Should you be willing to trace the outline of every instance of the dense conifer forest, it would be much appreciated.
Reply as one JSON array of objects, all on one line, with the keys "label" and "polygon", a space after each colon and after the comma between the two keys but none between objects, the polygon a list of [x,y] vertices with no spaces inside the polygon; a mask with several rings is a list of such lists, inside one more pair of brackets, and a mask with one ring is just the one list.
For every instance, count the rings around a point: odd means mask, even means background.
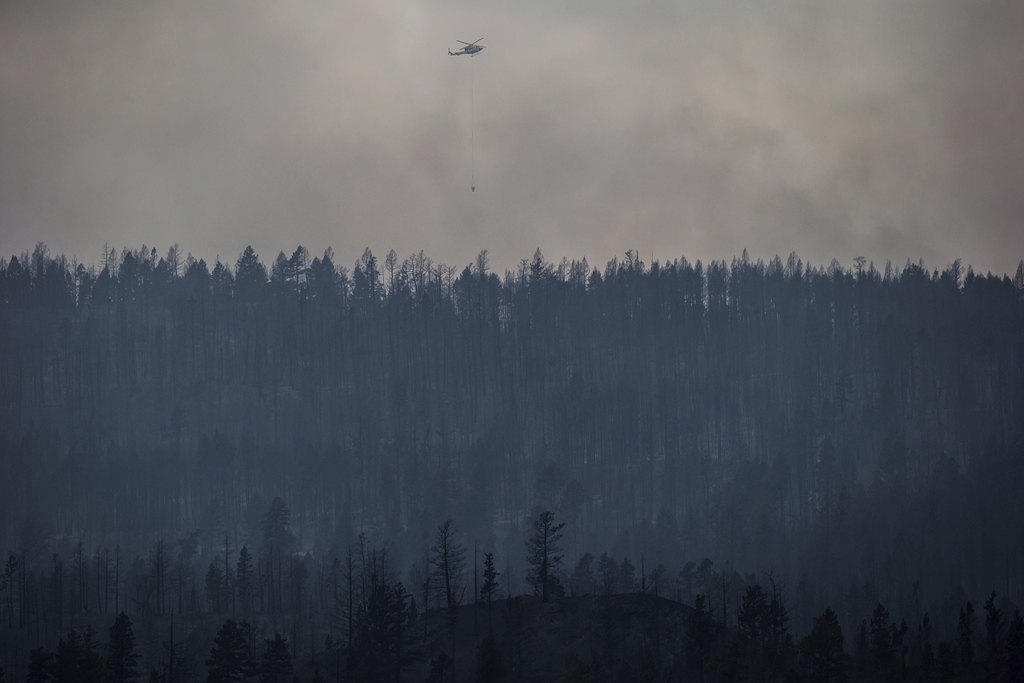
[{"label": "dense conifer forest", "polygon": [[[491,271],[487,251],[465,268],[445,266],[421,252],[402,260],[392,250],[381,263],[368,249],[349,269],[300,247],[267,265],[248,247],[234,262],[209,264],[172,249],[108,250],[96,265],[54,257],[42,243],[33,252],[0,260],[0,618],[0,667],[29,680],[132,680],[132,672],[166,681],[235,680],[247,674],[269,680],[467,680],[484,668],[492,680],[833,680],[845,674],[889,680],[1007,678],[1024,651],[1024,627],[1016,611],[1024,591],[1024,261],[1013,278],[921,263],[810,266],[798,259],[644,262],[632,251],[598,269],[583,261],[548,262],[539,251],[502,276]],[[571,648],[537,644],[541,633]]]}]

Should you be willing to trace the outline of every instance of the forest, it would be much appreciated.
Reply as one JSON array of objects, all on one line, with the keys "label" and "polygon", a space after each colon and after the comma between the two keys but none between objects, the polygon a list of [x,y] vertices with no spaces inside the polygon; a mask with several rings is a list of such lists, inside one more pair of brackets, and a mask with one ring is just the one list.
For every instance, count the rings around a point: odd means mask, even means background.
[{"label": "forest", "polygon": [[[349,268],[299,247],[265,265],[250,247],[232,263],[208,263],[172,248],[104,249],[97,265],[51,255],[42,243],[33,252],[0,259],[0,617],[0,663],[10,677],[72,681],[58,670],[61,660],[107,675],[132,634],[139,673],[170,681],[227,680],[287,665],[267,680],[440,680],[472,678],[457,667],[501,659],[509,680],[832,680],[849,672],[883,680],[1002,675],[1020,653],[1024,548],[1024,261],[1014,276],[979,274],[957,261],[939,270],[915,263],[805,265],[798,256],[691,263],[683,257],[645,263],[632,251],[596,269],[584,259],[548,262],[540,251],[499,276],[485,251],[466,267],[449,267],[420,252],[403,260],[392,250],[381,263],[368,248]],[[556,652],[558,675],[526,666],[521,633],[550,601],[585,615],[565,628],[623,644]],[[211,647],[251,662],[225,674]]]}]

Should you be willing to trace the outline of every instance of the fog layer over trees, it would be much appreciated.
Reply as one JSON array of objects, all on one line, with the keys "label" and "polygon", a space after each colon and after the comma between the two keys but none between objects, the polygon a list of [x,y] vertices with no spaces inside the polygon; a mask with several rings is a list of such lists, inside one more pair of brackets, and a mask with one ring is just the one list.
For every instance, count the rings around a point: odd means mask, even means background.
[{"label": "fog layer over trees", "polygon": [[[302,246],[266,267],[249,247],[231,264],[198,262],[175,247],[162,257],[150,249],[105,251],[101,263],[89,266],[51,257],[43,246],[0,263],[0,548],[23,576],[82,563],[98,583],[101,565],[146,579],[144,591],[117,596],[121,609],[181,611],[203,581],[221,582],[239,566],[242,546],[271,578],[249,610],[288,610],[293,558],[340,558],[362,532],[400,574],[430,572],[437,525],[452,519],[469,594],[490,551],[509,594],[529,590],[526,542],[544,510],[561,525],[559,584],[571,586],[569,574],[586,552],[630,559],[644,582],[657,564],[669,569],[662,592],[690,602],[720,572],[717,615],[734,624],[744,576],[771,571],[786,582],[798,631],[829,606],[856,625],[883,600],[893,612],[917,620],[926,608],[946,609],[935,628],[953,631],[956,608],[993,590],[1019,604],[1024,584],[1024,263],[1014,277],[977,275],[957,262],[939,272],[919,264],[806,267],[797,256],[763,262],[642,262],[633,252],[599,270],[582,261],[547,262],[539,251],[503,277],[489,271],[486,251],[464,270],[437,264],[421,252],[402,261],[393,251],[381,262],[368,250],[349,268],[338,266],[330,250],[314,259]],[[13,615],[26,581],[13,578],[3,607]],[[152,583],[154,561],[168,584]]]}]

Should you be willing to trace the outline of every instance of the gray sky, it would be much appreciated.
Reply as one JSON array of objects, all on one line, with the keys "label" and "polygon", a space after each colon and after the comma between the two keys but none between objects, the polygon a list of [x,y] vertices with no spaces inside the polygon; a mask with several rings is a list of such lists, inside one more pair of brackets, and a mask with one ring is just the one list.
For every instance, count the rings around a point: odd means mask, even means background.
[{"label": "gray sky", "polygon": [[[731,258],[747,248],[753,258],[796,253],[817,265],[837,258],[848,267],[857,255],[902,266],[907,257],[941,269],[958,256],[978,270],[1013,274],[1024,245],[1024,2],[974,0],[334,0],[0,1],[0,255],[10,257],[44,240],[52,251],[96,263],[103,244],[156,247],[162,255],[173,242],[212,263],[214,256],[231,263],[251,243],[266,263],[301,244],[317,255],[330,245],[346,267],[369,246],[381,258],[393,247],[402,258],[422,248],[437,261],[463,266],[485,247],[500,271],[541,248],[548,260],[585,257],[596,267],[632,248],[646,260]],[[482,37],[487,49],[474,59],[448,57],[445,49]],[[471,194],[471,130],[476,187]]]}]

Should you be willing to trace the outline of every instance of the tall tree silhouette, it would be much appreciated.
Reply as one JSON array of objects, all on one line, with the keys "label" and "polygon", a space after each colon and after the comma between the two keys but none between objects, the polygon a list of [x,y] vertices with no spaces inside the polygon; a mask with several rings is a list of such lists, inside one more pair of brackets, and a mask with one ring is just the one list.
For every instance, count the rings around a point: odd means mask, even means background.
[{"label": "tall tree silhouette", "polygon": [[233,683],[243,681],[251,674],[254,667],[247,641],[247,634],[248,626],[230,619],[225,621],[218,631],[214,641],[214,645],[206,662],[208,669],[207,683]]},{"label": "tall tree silhouette", "polygon": [[813,626],[811,632],[801,640],[799,649],[802,661],[811,679],[817,683],[827,683],[831,681],[845,681],[851,666],[850,658],[844,649],[844,639],[837,615],[831,608],[827,608],[820,616],[814,618]]},{"label": "tall tree silhouette", "polygon": [[488,632],[490,633],[492,626],[492,602],[499,593],[500,584],[498,577],[502,574],[495,569],[494,554],[486,551],[485,556],[483,575],[484,581],[480,588],[480,594],[479,598],[486,604],[488,619]]},{"label": "tall tree silhouette", "polygon": [[140,674],[137,669],[139,657],[135,650],[135,637],[131,621],[123,610],[115,620],[114,624],[110,626],[106,670],[108,683],[125,683],[140,680]]},{"label": "tall tree silhouette", "polygon": [[534,592],[542,597],[542,602],[548,602],[549,597],[564,595],[564,589],[558,576],[562,561],[561,548],[558,544],[562,537],[565,523],[555,524],[553,512],[543,511],[533,523],[534,532],[531,538],[526,541],[527,553],[527,561],[529,568],[527,579],[534,587]]},{"label": "tall tree silhouette", "polygon": [[431,552],[431,562],[434,567],[434,576],[442,589],[446,607],[452,610],[461,600],[462,575],[466,565],[465,555],[466,551],[465,546],[456,540],[456,530],[451,519],[447,519],[437,527]]},{"label": "tall tree silhouette", "polygon": [[264,639],[265,645],[260,664],[260,683],[286,683],[292,672],[292,662],[287,639],[283,638],[276,632],[273,639]]},{"label": "tall tree silhouette", "polygon": [[267,573],[271,610],[280,610],[283,606],[283,568],[285,551],[294,543],[295,538],[290,529],[291,512],[287,504],[279,497],[275,497],[271,503],[263,519],[262,526],[262,534],[263,542],[262,551]]},{"label": "tall tree silhouette", "polygon": [[696,595],[694,602],[694,609],[688,618],[687,623],[685,647],[687,660],[690,667],[698,672],[699,680],[703,683],[711,658],[718,635],[718,624],[714,619],[713,610],[708,606],[704,595]]}]

